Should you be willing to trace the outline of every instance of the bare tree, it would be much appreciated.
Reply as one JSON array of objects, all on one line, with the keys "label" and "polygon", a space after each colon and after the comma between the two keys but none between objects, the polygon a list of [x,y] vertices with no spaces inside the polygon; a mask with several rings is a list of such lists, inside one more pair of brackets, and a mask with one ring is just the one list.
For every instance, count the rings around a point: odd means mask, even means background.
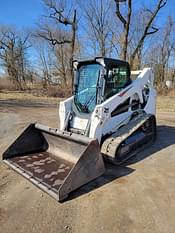
[{"label": "bare tree", "polygon": [[175,46],[174,28],[174,24],[171,17],[168,17],[167,21],[163,27],[161,31],[159,31],[159,40],[157,40],[157,37],[153,38],[152,43],[147,54],[145,62],[150,66],[154,67],[155,71],[156,82],[158,86],[164,86],[164,83],[166,79],[170,77],[170,74],[173,75],[172,68],[173,67],[174,53],[173,49]]},{"label": "bare tree", "polygon": [[168,63],[171,53],[172,52],[175,45],[174,37],[172,41],[172,39],[173,27],[173,22],[171,17],[169,17],[166,24],[162,34],[163,41],[162,39],[162,45],[160,51],[160,55],[162,70],[161,78],[161,82],[164,82],[165,78],[165,70],[168,69]]},{"label": "bare tree", "polygon": [[50,66],[52,62],[50,54],[50,48],[47,42],[48,41],[43,40],[42,38],[38,38],[34,37],[33,39],[32,37],[32,43],[34,48],[35,48],[37,56],[37,68],[39,68],[39,69],[38,73],[41,74],[41,78],[43,85],[44,88],[47,88],[51,83],[51,71]]},{"label": "bare tree", "polygon": [[[153,10],[147,9],[146,10],[148,13],[149,11],[149,16],[147,19],[147,21],[144,26],[142,35],[140,37],[134,50],[130,56],[130,63],[132,67],[135,58],[141,48],[144,44],[144,42],[147,36],[151,35],[157,32],[158,30],[159,29],[152,25],[154,21],[161,8],[162,8],[166,5],[167,1],[168,0],[158,0],[158,2],[154,9]],[[123,15],[120,9],[120,1],[118,0],[113,0],[115,1],[116,9],[116,15],[118,19],[119,19],[123,26],[123,34],[122,53],[122,57],[125,61],[127,59],[128,55],[128,48],[130,32],[130,28],[132,19],[133,8],[132,7],[132,0],[126,0],[127,2],[127,17],[123,16]]]},{"label": "bare tree", "polygon": [[128,11],[126,19],[122,14],[120,10],[120,1],[116,0],[114,0],[116,4],[116,14],[118,18],[121,22],[123,25],[124,30],[123,34],[123,38],[122,53],[122,59],[125,60],[127,59],[127,55],[128,41],[130,26],[132,10],[132,0],[129,0],[127,1],[128,5]]},{"label": "bare tree", "polygon": [[16,84],[19,89],[23,89],[23,84],[25,84],[28,77],[29,77],[27,73],[27,63],[26,52],[29,47],[30,47],[27,42],[28,42],[28,35],[23,38],[13,29],[11,28],[6,28],[2,27],[0,31],[0,57],[2,66],[4,67],[7,72],[10,79]]},{"label": "bare tree", "polygon": [[138,43],[134,51],[131,56],[130,61],[131,66],[132,66],[136,55],[141,47],[142,47],[147,36],[151,35],[157,32],[159,29],[153,26],[152,27],[153,22],[161,8],[162,8],[166,5],[167,1],[168,0],[159,0],[159,1],[157,5],[153,11],[149,10],[150,14],[150,18],[148,20],[146,25],[145,26],[143,34],[138,42]]},{"label": "bare tree", "polygon": [[112,4],[111,6],[112,1],[106,0],[90,0],[87,5],[85,5],[83,9],[85,13],[85,18],[87,19],[87,23],[88,27],[86,25],[86,32],[88,29],[88,39],[93,42],[91,43],[96,46],[98,50],[98,55],[103,56],[105,56],[110,52],[112,39],[113,35],[111,29],[112,29],[111,24],[112,26],[111,15],[111,10]]},{"label": "bare tree", "polygon": [[70,49],[69,47],[65,45],[62,45],[58,48],[54,50],[55,62],[54,64],[55,72],[54,72],[56,76],[61,77],[61,81],[64,85],[69,86],[69,83],[67,79],[67,76],[69,76],[69,69],[70,65],[69,61],[70,55]]},{"label": "bare tree", "polygon": [[[69,68],[69,72],[71,76],[72,81],[70,82],[73,82],[73,62],[75,49],[76,41],[77,22],[76,15],[76,10],[73,11],[73,15],[71,16],[67,16],[65,12],[65,7],[59,4],[54,0],[44,0],[44,2],[49,12],[48,16],[46,17],[53,21],[52,22],[52,27],[50,27],[46,24],[43,26],[40,25],[40,30],[38,31],[38,35],[43,38],[50,42],[54,47],[57,47],[56,50],[60,49],[62,51],[64,47],[69,47]],[[60,26],[69,27],[71,28],[68,30]],[[53,24],[55,25],[57,29],[55,31]]]}]

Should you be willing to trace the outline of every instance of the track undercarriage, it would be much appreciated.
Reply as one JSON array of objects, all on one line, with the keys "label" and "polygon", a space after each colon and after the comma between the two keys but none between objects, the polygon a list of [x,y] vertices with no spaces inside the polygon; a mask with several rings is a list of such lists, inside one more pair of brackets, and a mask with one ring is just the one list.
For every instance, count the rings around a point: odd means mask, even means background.
[{"label": "track undercarriage", "polygon": [[106,160],[112,163],[116,164],[120,164],[124,162],[136,154],[140,151],[152,144],[154,142],[156,135],[156,121],[154,116],[150,114],[147,114],[143,113],[136,116],[134,116],[128,124],[122,127],[114,133],[108,138],[103,142],[101,149],[103,155]]}]

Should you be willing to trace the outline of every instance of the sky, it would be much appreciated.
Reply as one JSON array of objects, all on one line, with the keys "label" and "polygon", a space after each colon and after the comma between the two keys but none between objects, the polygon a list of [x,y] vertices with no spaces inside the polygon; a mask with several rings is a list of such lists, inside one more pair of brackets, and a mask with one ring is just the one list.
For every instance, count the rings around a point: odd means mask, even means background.
[{"label": "sky", "polygon": [[[42,0],[0,0],[0,24],[15,25],[18,29],[35,26],[40,17],[43,13],[43,5]],[[168,15],[171,15],[175,17],[174,10],[175,12],[175,0],[168,0],[166,7],[162,9],[158,17],[158,24],[161,25],[166,19]],[[133,0],[133,5],[134,7],[145,2],[148,4],[152,2],[156,2],[158,0]],[[71,3],[71,0],[66,1]]]},{"label": "sky", "polygon": [[42,15],[43,11],[43,5],[42,0],[0,0],[0,24],[14,25],[19,29],[23,28],[30,27],[36,24],[40,16]]}]

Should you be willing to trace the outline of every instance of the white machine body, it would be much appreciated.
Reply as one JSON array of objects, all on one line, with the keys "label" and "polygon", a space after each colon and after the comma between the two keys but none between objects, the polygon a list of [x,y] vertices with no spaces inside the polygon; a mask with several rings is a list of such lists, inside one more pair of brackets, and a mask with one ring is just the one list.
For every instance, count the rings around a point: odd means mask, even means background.
[{"label": "white machine body", "polygon": [[[137,75],[137,78],[131,82],[132,83],[118,93],[109,98],[105,101],[100,104],[97,104],[94,110],[91,114],[82,114],[82,116],[74,114],[73,118],[71,122],[71,127],[84,131],[89,125],[89,132],[87,136],[90,138],[98,139],[99,143],[101,142],[101,138],[105,135],[114,132],[123,125],[127,124],[130,119],[130,116],[134,113],[135,109],[133,111],[131,102],[136,100],[139,104],[137,110],[141,109],[145,111],[146,113],[154,115],[156,114],[156,91],[153,86],[154,76],[153,72],[151,68],[144,68],[143,70],[131,72],[131,74]],[[60,124],[60,130],[65,130],[68,116],[73,110],[74,95],[72,97],[60,102],[59,112]],[[128,110],[124,112],[113,117],[111,117],[111,113],[121,104],[127,100],[128,98],[130,103],[128,106]]]}]

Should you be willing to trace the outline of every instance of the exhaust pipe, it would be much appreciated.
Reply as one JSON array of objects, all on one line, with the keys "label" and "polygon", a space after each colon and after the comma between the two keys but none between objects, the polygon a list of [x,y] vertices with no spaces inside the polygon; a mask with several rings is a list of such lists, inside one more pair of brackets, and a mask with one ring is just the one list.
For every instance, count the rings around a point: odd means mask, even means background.
[{"label": "exhaust pipe", "polygon": [[57,200],[62,201],[67,198],[69,193],[83,185],[102,175],[105,171],[103,159],[100,151],[100,147],[98,141],[93,139],[90,139],[84,136],[58,130],[36,123],[28,126],[24,131],[6,151],[4,152],[3,157],[4,162],[33,183],[41,189],[49,194]]}]

